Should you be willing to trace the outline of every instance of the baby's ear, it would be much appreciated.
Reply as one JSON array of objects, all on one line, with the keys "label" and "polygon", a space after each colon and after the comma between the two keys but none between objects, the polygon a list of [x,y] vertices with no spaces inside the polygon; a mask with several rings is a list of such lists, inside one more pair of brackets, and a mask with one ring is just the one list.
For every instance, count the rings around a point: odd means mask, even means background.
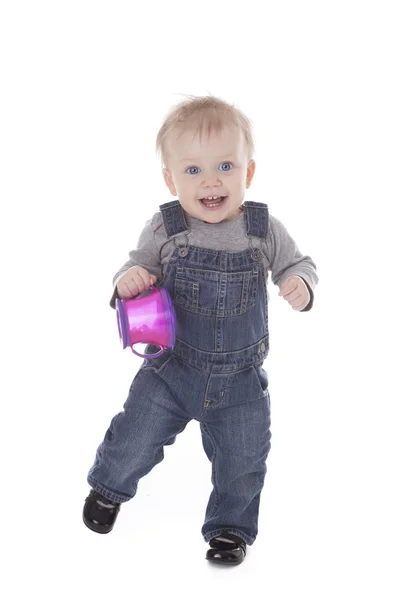
[{"label": "baby's ear", "polygon": [[246,183],[246,188],[249,188],[253,179],[256,167],[256,163],[252,158],[249,163],[247,168]]},{"label": "baby's ear", "polygon": [[163,174],[164,180],[169,190],[173,196],[177,196],[177,194],[175,186],[171,175],[168,169],[164,167],[163,172]]}]

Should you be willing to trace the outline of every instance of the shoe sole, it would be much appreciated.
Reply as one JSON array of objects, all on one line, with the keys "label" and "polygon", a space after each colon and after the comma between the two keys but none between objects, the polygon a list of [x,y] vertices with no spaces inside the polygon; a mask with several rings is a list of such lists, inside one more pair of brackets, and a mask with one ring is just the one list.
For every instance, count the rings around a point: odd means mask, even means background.
[{"label": "shoe sole", "polygon": [[113,528],[113,527],[107,530],[98,530],[100,529],[96,528],[96,525],[88,521],[84,518],[83,517],[83,521],[87,528],[91,529],[90,530],[100,534],[107,534],[111,532]]},{"label": "shoe sole", "polygon": [[210,564],[223,567],[230,567],[237,566],[243,563],[244,559],[241,560],[237,562],[233,562],[231,561],[229,562],[221,560],[217,560],[209,558],[206,557],[206,559]]}]

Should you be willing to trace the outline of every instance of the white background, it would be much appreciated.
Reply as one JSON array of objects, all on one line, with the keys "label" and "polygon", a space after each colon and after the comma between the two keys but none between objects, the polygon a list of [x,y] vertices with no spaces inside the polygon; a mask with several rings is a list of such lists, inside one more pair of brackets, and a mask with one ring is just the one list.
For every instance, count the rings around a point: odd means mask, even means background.
[{"label": "white background", "polygon": [[[398,286],[399,122],[399,23],[397,2],[347,1],[199,2],[9,1],[2,2],[0,11],[1,109],[1,384],[2,388],[1,483],[4,598],[155,598],[260,597],[270,599],[399,598],[399,489]],[[297,242],[301,251],[315,259],[320,279],[311,313],[295,313],[270,283],[271,352],[264,366],[269,373],[272,410],[272,444],[260,515],[260,533],[242,566],[229,571],[214,568],[203,559],[207,548],[200,533],[210,488],[210,466],[203,451],[198,424],[193,422],[166,453],[165,460],[140,482],[137,498],[122,507],[115,529],[107,537],[94,534],[83,525],[80,512],[89,489],[85,477],[112,416],[120,410],[141,360],[120,348],[114,311],[109,307],[112,277],[126,259],[144,223],[162,203],[173,199],[164,186],[154,149],[156,133],[169,107],[184,95],[210,92],[236,104],[254,121],[258,169],[247,199],[266,202]]]}]

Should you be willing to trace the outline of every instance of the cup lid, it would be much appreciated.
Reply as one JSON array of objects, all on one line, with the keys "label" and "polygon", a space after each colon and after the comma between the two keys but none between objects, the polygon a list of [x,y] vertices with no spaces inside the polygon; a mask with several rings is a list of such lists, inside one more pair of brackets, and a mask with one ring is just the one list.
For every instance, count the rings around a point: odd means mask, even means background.
[{"label": "cup lid", "polygon": [[160,288],[160,292],[164,311],[164,318],[166,323],[168,323],[167,332],[167,347],[172,349],[175,343],[176,335],[176,318],[174,306],[171,297],[166,288]]},{"label": "cup lid", "polygon": [[123,350],[129,345],[129,325],[126,311],[125,307],[125,303],[123,299],[116,299],[116,310],[118,326],[119,336],[122,343]]}]

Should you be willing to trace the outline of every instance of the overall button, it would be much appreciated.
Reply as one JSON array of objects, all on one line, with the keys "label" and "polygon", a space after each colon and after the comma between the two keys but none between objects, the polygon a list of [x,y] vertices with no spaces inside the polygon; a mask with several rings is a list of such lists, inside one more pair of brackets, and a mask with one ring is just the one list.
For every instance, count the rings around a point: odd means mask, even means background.
[{"label": "overall button", "polygon": [[182,257],[186,257],[188,253],[188,248],[186,247],[180,247],[179,250],[179,256]]},{"label": "overall button", "polygon": [[260,249],[258,248],[254,248],[252,251],[252,259],[256,262],[261,262],[262,260],[262,254]]},{"label": "overall button", "polygon": [[266,349],[266,347],[263,341],[260,346],[260,349],[262,353],[264,353]]}]

